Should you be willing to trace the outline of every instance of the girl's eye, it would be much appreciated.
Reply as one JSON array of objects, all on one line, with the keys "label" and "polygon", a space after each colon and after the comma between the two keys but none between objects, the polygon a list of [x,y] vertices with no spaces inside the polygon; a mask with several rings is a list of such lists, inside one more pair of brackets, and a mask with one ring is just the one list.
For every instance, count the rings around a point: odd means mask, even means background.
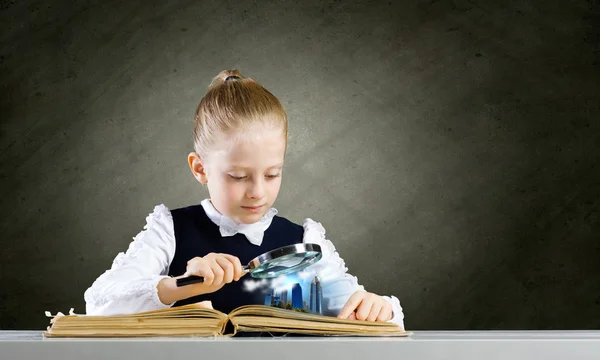
[{"label": "girl's eye", "polygon": [[[228,174],[230,178],[237,180],[242,180],[247,178],[247,176],[235,176],[231,174]],[[265,177],[269,179],[273,179],[279,177],[280,175],[281,174],[278,174],[274,175],[266,175]]]}]

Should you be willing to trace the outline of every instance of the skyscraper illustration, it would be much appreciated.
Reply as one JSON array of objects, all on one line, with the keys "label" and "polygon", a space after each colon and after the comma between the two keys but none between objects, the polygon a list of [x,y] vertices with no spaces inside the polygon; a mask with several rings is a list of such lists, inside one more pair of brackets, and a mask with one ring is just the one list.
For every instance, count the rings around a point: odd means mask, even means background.
[{"label": "skyscraper illustration", "polygon": [[310,302],[310,312],[318,314],[322,314],[322,289],[321,285],[320,280],[316,275],[311,283],[309,304]]},{"label": "skyscraper illustration", "polygon": [[274,305],[278,306],[280,299],[280,293],[276,291],[273,290],[273,297],[272,297]]},{"label": "skyscraper illustration", "polygon": [[303,302],[302,289],[299,283],[295,283],[292,288],[292,306],[293,308],[302,309],[303,307]]},{"label": "skyscraper illustration", "polygon": [[280,296],[280,300],[283,302],[284,306],[287,305],[288,301],[288,291],[287,289],[283,289]]},{"label": "skyscraper illustration", "polygon": [[275,300],[275,293],[274,289],[272,289],[270,294],[267,294],[265,297],[265,302],[264,304],[268,306],[275,305],[276,305]]}]

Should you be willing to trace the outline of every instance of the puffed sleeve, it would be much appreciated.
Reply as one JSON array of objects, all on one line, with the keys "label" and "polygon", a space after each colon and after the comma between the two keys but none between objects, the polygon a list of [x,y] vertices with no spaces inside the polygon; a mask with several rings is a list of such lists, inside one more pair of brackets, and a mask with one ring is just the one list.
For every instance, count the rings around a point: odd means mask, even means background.
[{"label": "puffed sleeve", "polygon": [[[363,286],[358,284],[358,278],[348,273],[344,262],[337,252],[332,242],[326,238],[324,227],[319,223],[311,219],[306,219],[303,223],[304,232],[303,243],[315,243],[321,246],[323,256],[320,261],[306,269],[305,271],[316,274],[319,278],[322,285],[323,303],[323,315],[337,316],[351,295],[357,291],[364,290]],[[389,321],[395,323],[404,328],[404,317],[403,310],[398,299],[394,296],[381,296],[387,301],[391,303],[393,312],[393,317]]]},{"label": "puffed sleeve", "polygon": [[109,315],[128,314],[164,308],[172,306],[173,304],[164,305],[158,297],[157,284],[162,279],[168,277],[168,269],[175,252],[175,242],[173,222],[170,210],[165,205],[157,205],[151,214],[147,215],[145,229],[134,237],[126,252],[119,253],[114,260],[110,269],[105,271],[85,292],[86,311],[87,315]]}]

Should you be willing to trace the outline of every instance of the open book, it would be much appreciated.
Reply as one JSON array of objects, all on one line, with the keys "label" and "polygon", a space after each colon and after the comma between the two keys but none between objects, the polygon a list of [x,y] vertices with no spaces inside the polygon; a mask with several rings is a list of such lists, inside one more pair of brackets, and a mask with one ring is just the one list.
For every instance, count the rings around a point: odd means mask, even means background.
[{"label": "open book", "polygon": [[385,322],[376,322],[353,320],[344,320],[333,317],[295,311],[260,305],[246,305],[235,309],[228,315],[207,307],[201,303],[197,303],[183,306],[149,311],[130,315],[102,316],[76,315],[71,311],[69,315],[45,313],[51,318],[50,325],[43,336],[50,337],[138,337],[171,336],[232,336],[239,332],[263,332],[320,335],[375,336],[407,336],[411,334],[396,324]]}]

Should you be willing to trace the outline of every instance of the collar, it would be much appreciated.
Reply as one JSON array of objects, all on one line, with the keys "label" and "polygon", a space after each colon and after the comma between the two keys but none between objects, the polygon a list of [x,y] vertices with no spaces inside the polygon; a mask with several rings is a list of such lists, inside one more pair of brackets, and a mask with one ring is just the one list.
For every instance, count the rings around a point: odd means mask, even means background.
[{"label": "collar", "polygon": [[202,206],[209,219],[219,227],[220,232],[222,237],[232,236],[238,233],[244,234],[250,243],[259,246],[262,244],[264,233],[271,223],[273,218],[278,212],[275,208],[270,208],[264,216],[257,222],[250,224],[239,223],[228,218],[220,213],[213,205],[210,199],[206,199],[201,202]]}]

